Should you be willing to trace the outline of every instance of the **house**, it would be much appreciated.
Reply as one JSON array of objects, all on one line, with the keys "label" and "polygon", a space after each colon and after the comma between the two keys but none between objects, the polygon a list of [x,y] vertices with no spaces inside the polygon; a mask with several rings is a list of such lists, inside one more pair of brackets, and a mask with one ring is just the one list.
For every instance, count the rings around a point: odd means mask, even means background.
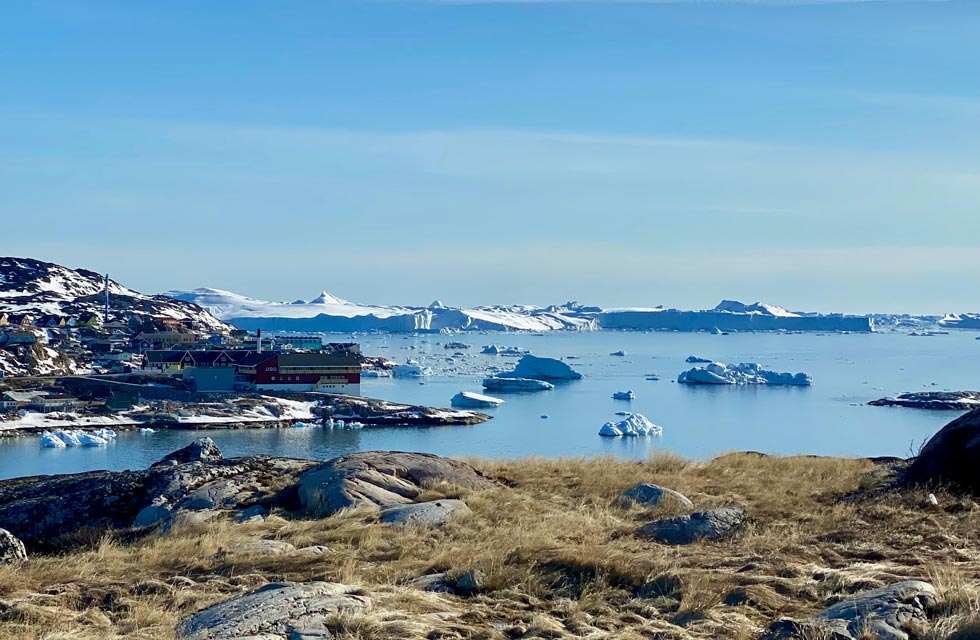
[{"label": "house", "polygon": [[181,370],[185,379],[196,391],[217,391],[256,390],[305,392],[318,391],[356,395],[360,393],[361,364],[363,360],[357,345],[331,345],[336,348],[330,353],[308,353],[277,351],[222,350],[198,351],[170,351],[158,350],[146,352],[146,368],[160,370]]},{"label": "house", "polygon": [[42,314],[35,322],[35,326],[49,328],[65,327],[68,320],[63,316],[52,314]]},{"label": "house", "polygon": [[46,396],[48,392],[36,390],[32,391],[11,391],[5,392],[3,397],[7,400],[14,402],[16,408],[28,408],[38,397]]},{"label": "house", "polygon": [[70,411],[78,406],[78,399],[72,396],[61,394],[46,394],[35,398],[27,407],[40,412],[61,411]]},{"label": "house", "polygon": [[17,402],[7,394],[5,393],[0,396],[0,413],[11,413],[17,409]]},{"label": "house", "polygon": [[17,326],[31,326],[33,323],[33,318],[28,314],[9,314],[7,324]]},{"label": "house", "polygon": [[180,345],[191,345],[197,343],[200,339],[197,333],[185,333],[173,331],[165,332],[142,332],[135,337],[133,342],[135,347],[140,350],[157,349],[168,349]]},{"label": "house", "polygon": [[102,324],[102,317],[96,313],[84,313],[75,320],[75,326],[80,327],[95,327]]},{"label": "house", "polygon": [[38,340],[37,336],[32,331],[14,330],[12,331],[8,331],[3,334],[6,337],[5,344],[9,345],[22,344],[35,344]]}]

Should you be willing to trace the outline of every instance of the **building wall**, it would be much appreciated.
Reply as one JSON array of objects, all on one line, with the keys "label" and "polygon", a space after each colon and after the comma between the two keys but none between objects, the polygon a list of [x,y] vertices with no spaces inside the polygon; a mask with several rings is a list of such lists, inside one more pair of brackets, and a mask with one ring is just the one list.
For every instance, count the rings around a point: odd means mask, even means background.
[{"label": "building wall", "polygon": [[184,380],[192,384],[194,389],[199,392],[231,391],[234,390],[235,380],[235,369],[224,367],[189,367],[184,370]]}]

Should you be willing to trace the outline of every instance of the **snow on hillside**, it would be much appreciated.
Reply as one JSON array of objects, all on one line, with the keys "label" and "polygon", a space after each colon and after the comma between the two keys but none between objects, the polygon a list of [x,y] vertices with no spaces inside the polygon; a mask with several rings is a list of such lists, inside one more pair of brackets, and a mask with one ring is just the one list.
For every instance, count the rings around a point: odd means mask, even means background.
[{"label": "snow on hillside", "polygon": [[[102,314],[104,303],[104,276],[86,269],[71,269],[55,264],[26,258],[0,257],[0,313],[43,315],[47,314],[75,318],[91,313]],[[196,305],[163,296],[141,294],[110,279],[109,285],[110,303],[110,320],[136,316],[164,316],[179,320],[191,320],[206,330],[219,331],[225,327],[221,322]]]}]

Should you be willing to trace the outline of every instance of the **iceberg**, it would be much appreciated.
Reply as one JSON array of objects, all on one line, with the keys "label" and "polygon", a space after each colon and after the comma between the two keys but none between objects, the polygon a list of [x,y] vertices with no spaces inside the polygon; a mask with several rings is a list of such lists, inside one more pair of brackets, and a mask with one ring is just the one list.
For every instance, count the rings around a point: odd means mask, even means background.
[{"label": "iceberg", "polygon": [[519,378],[492,377],[484,379],[482,384],[485,389],[498,392],[540,391],[549,390],[554,389],[554,385],[544,381],[533,379]]},{"label": "iceberg", "polygon": [[610,353],[610,356],[620,357],[624,357],[627,355],[625,351],[619,350],[621,351],[617,351]]},{"label": "iceberg", "polygon": [[393,377],[398,378],[419,378],[431,375],[431,370],[422,367],[416,364],[405,364],[395,366],[392,373]]},{"label": "iceberg", "polygon": [[705,359],[695,355],[690,355],[684,360],[688,363],[710,363],[713,361],[709,359]]},{"label": "iceberg", "polygon": [[626,391],[613,392],[612,398],[618,400],[627,400],[631,401],[635,399],[635,393],[631,390]]},{"label": "iceberg", "polygon": [[650,435],[654,436],[658,436],[662,435],[662,427],[656,425],[640,414],[627,414],[623,420],[616,422],[608,422],[602,426],[599,432],[599,436],[612,437],[630,437]]},{"label": "iceberg", "polygon": [[492,344],[483,347],[481,353],[488,355],[521,356],[520,355],[530,354],[529,350],[516,347],[499,347],[496,345]]},{"label": "iceberg", "polygon": [[457,394],[450,400],[453,407],[468,408],[494,408],[504,403],[504,400],[476,393],[463,391]]},{"label": "iceberg", "polygon": [[687,384],[730,385],[762,384],[777,386],[808,386],[812,384],[812,379],[807,373],[784,373],[766,370],[756,363],[742,363],[735,365],[714,362],[704,367],[696,367],[680,374],[677,382]]},{"label": "iceberg", "polygon": [[556,359],[539,357],[531,355],[525,355],[518,363],[513,371],[508,373],[502,373],[497,377],[526,378],[540,380],[574,380],[581,379],[582,375],[571,368],[568,364]]},{"label": "iceberg", "polygon": [[40,440],[40,446],[44,448],[63,448],[67,447],[66,443],[62,439],[48,431],[44,431]]}]

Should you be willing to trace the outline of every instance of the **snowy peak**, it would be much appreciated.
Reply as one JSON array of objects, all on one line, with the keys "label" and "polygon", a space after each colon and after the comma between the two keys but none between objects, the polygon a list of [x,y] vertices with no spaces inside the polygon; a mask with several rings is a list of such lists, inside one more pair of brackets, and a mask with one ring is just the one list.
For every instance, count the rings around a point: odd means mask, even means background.
[{"label": "snowy peak", "polygon": [[351,305],[354,304],[350,302],[332,295],[326,291],[322,291],[317,297],[311,300],[309,304],[336,305]]}]

